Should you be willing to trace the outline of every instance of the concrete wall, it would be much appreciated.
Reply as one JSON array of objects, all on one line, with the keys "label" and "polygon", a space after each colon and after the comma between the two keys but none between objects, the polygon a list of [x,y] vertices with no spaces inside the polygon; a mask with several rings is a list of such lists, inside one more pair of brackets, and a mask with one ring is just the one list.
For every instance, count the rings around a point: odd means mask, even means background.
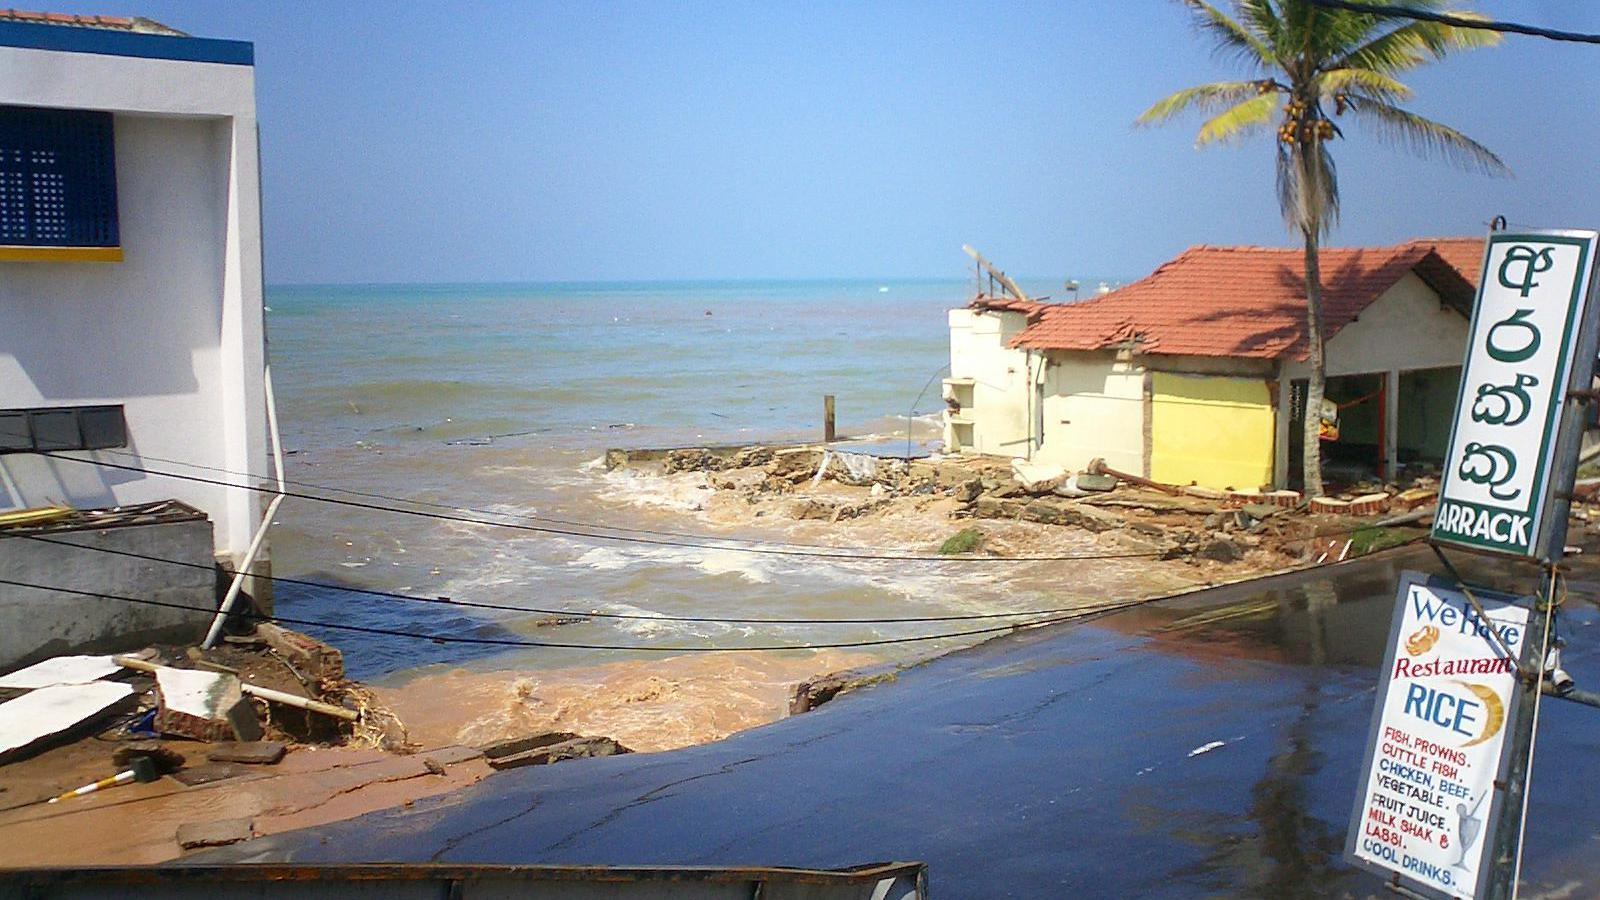
[{"label": "concrete wall", "polygon": [[216,608],[211,522],[191,521],[45,534],[50,540],[111,549],[206,566],[204,570],[61,546],[22,538],[0,540],[0,578],[86,592],[124,596],[180,605],[186,609],[174,609],[64,593],[0,585],[0,672],[64,653],[135,650],[155,641],[187,642],[203,635]]},{"label": "concrete wall", "polygon": [[[127,450],[72,455],[219,478],[217,472],[186,468],[180,462],[252,474],[268,472],[265,401],[258,172],[253,70],[250,66],[0,47],[0,104],[105,110],[114,113],[120,227],[125,259],[117,263],[0,262],[0,405],[7,407],[124,403],[131,441]],[[0,455],[0,508],[61,502],[91,508],[175,497],[208,513],[215,523],[216,550],[236,557],[244,551],[259,520],[261,503],[252,493],[28,455]]]},{"label": "concrete wall", "polygon": [[[959,413],[945,413],[945,437],[947,452],[965,451],[1026,458],[1030,452],[1030,425],[1029,354],[1005,346],[1027,323],[1022,313],[957,309],[948,311],[951,339],[951,372],[944,386],[944,398],[956,397],[963,405]],[[1032,365],[1037,370],[1039,363],[1036,356]]]},{"label": "concrete wall", "polygon": [[1044,442],[1036,459],[1074,471],[1083,470],[1094,457],[1102,457],[1111,468],[1133,473],[1144,474],[1144,370],[1110,351],[1052,354],[1044,371]]},{"label": "concrete wall", "polygon": [[[1409,273],[1362,312],[1359,318],[1345,327],[1326,343],[1326,372],[1329,376],[1371,372],[1402,371],[1460,365],[1464,359],[1469,323],[1466,317],[1444,306],[1435,292],[1416,276]],[[1304,362],[1292,360],[1283,363],[1284,380],[1306,378],[1309,372]]]}]

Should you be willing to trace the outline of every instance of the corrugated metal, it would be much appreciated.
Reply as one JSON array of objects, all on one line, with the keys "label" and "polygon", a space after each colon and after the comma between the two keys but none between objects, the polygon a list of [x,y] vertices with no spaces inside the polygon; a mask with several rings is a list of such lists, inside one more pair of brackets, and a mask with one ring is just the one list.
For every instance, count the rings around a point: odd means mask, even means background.
[{"label": "corrugated metal", "polygon": [[58,898],[89,900],[153,897],[193,900],[241,898],[397,898],[403,900],[595,900],[610,898],[646,900],[721,898],[735,900],[925,900],[927,868],[921,863],[887,863],[842,870],[817,870],[770,868],[631,868],[535,866],[385,865],[312,866],[265,865],[29,870],[7,872],[0,886],[0,900]]}]

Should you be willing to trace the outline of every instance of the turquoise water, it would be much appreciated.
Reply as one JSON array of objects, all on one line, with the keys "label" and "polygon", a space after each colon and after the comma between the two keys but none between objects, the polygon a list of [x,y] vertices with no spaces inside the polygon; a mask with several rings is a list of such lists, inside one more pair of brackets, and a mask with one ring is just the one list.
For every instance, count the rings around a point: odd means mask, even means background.
[{"label": "turquoise water", "polygon": [[[948,361],[946,309],[960,305],[971,290],[963,280],[954,281],[701,283],[279,287],[268,292],[271,349],[287,443],[297,448],[331,446],[355,441],[400,442],[466,440],[501,435],[533,436],[553,446],[593,445],[598,431],[625,432],[607,442],[638,445],[791,436],[819,429],[823,394],[837,394],[840,421],[859,428],[911,410],[919,392]],[[937,384],[921,399],[920,412],[938,408]]]}]

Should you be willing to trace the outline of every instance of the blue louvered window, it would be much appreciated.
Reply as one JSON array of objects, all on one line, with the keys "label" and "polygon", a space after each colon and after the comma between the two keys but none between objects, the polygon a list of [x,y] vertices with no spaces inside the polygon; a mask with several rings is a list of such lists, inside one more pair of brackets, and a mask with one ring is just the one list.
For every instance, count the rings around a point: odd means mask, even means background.
[{"label": "blue louvered window", "polygon": [[118,248],[119,244],[112,115],[105,112],[51,109],[0,105],[0,246]]}]

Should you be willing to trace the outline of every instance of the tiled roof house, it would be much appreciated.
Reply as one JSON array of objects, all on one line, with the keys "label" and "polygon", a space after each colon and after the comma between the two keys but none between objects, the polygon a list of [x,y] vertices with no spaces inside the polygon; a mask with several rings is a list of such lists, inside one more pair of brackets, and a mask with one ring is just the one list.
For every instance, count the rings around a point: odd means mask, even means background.
[{"label": "tiled roof house", "polygon": [[[951,313],[953,369],[945,393],[953,402],[945,438],[952,449],[1032,458],[1078,470],[1097,456],[1116,468],[1166,481],[1245,489],[1294,483],[1306,367],[1303,255],[1300,249],[1196,246],[1157,268],[1151,275],[1102,296],[1068,304],[984,298]],[[1326,447],[1335,465],[1386,473],[1405,463],[1424,465],[1442,452],[1484,246],[1481,239],[1416,240],[1390,247],[1327,249],[1320,254],[1329,397],[1343,403],[1341,440]]]}]

